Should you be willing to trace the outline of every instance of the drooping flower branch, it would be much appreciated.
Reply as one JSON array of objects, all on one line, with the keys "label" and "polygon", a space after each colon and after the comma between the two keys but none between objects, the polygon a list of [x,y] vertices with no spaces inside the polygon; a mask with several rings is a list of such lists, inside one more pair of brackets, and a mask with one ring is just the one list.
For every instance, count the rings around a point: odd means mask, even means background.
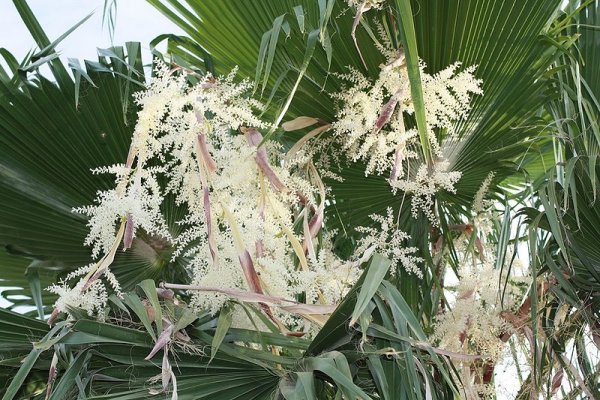
[{"label": "drooping flower branch", "polygon": [[[360,275],[359,261],[375,250],[387,254],[397,266],[421,277],[421,258],[415,255],[417,249],[405,246],[410,237],[394,223],[391,211],[385,216],[372,216],[381,229],[367,228],[358,229],[363,235],[353,257],[346,261],[334,255],[328,234],[319,235],[323,226],[327,191],[320,176],[336,177],[321,167],[330,159],[312,160],[315,153],[336,140],[353,161],[367,161],[366,174],[389,173],[392,188],[412,193],[413,213],[423,209],[431,221],[434,196],[440,190],[453,191],[461,172],[447,170],[449,165],[443,160],[435,130],[443,130],[451,137],[453,122],[464,117],[470,108],[470,94],[481,92],[470,67],[457,74],[458,63],[433,76],[423,73],[423,77],[430,141],[439,158],[433,166],[423,164],[414,171],[410,161],[418,159],[417,130],[405,128],[405,116],[412,114],[412,100],[402,51],[391,48],[391,43],[385,41],[379,48],[387,58],[376,81],[372,82],[354,69],[340,77],[352,84],[345,92],[333,95],[341,104],[337,121],[329,124],[316,118],[301,117],[283,124],[285,131],[318,125],[284,155],[278,143],[264,140],[261,131],[271,127],[254,115],[263,105],[247,95],[252,86],[249,81],[234,82],[236,71],[221,77],[206,75],[195,85],[189,85],[185,75],[158,63],[151,85],[135,97],[140,109],[126,163],[94,169],[95,173],[115,174],[115,188],[99,192],[95,204],[74,209],[90,217],[86,244],[92,246],[92,256],[100,260],[68,279],[83,275],[71,290],[67,281],[50,289],[62,295],[56,305],[56,313],[84,305],[88,314],[98,313],[106,301],[105,279],[117,293],[120,287],[110,268],[119,246],[126,250],[134,246],[139,232],[159,238],[173,248],[173,257],[186,260],[190,286],[217,290],[191,290],[192,307],[216,313],[235,292],[290,300],[304,298],[308,308],[312,305],[330,306],[337,303]],[[258,302],[261,309],[283,330],[303,326],[288,308],[272,309],[267,302]],[[186,211],[176,235],[170,230],[163,210],[166,201],[173,201]],[[311,148],[306,145],[328,129],[333,131],[331,138]]]},{"label": "drooping flower branch", "polygon": [[[92,255],[101,260],[50,289],[61,296],[55,305],[57,312],[69,312],[69,307],[82,307],[90,314],[97,313],[105,306],[107,289],[101,280],[108,279],[116,291],[121,290],[109,267],[122,243],[125,250],[135,246],[139,230],[160,238],[174,248],[173,257],[186,259],[191,287],[213,288],[216,290],[191,290],[192,307],[216,313],[235,292],[268,299],[286,299],[288,306],[271,309],[269,301],[257,301],[262,310],[283,329],[305,326],[292,314],[310,310],[330,310],[354,283],[360,272],[355,261],[343,261],[334,255],[331,245],[317,236],[323,226],[326,189],[310,159],[287,159],[275,142],[264,143],[259,129],[269,128],[253,114],[262,105],[246,95],[251,86],[248,81],[234,82],[235,71],[224,77],[205,76],[194,86],[188,85],[185,74],[176,74],[163,64],[157,64],[154,78],[146,91],[137,95],[136,102],[141,107],[126,164],[97,168],[95,173],[111,173],[116,176],[115,189],[99,192],[95,205],[78,208],[74,211],[88,215],[90,231],[85,242],[92,247]],[[162,209],[169,197],[186,210],[186,216],[176,223],[182,227],[177,235],[171,232]],[[67,281],[86,273],[71,289]],[[304,297],[307,305],[304,309],[295,300]]]}]

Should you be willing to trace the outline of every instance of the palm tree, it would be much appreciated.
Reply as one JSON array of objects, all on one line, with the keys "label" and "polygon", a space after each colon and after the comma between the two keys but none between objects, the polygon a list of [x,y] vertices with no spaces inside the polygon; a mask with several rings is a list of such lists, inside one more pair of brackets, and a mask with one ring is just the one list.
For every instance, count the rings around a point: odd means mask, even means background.
[{"label": "palm tree", "polygon": [[[94,202],[98,190],[109,190],[115,183],[109,176],[91,174],[89,169],[125,162],[139,109],[132,97],[147,85],[138,42],[101,51],[97,61],[62,63],[54,49],[63,36],[51,43],[24,0],[13,1],[40,50],[18,63],[5,48],[0,50],[9,69],[0,69],[0,264],[4,299],[32,310],[21,314],[0,309],[2,347],[0,367],[4,398],[145,398],[149,397],[237,399],[474,398],[493,396],[495,359],[486,357],[466,329],[453,335],[461,350],[446,347],[440,326],[458,312],[460,299],[486,306],[476,294],[462,296],[460,284],[467,281],[464,254],[490,261],[496,281],[477,283],[491,290],[502,329],[493,335],[515,358],[520,386],[517,397],[600,398],[598,346],[600,307],[599,213],[594,204],[598,190],[599,115],[597,46],[600,3],[596,1],[523,0],[518,2],[480,0],[288,1],[147,0],[189,36],[163,35],[151,43],[154,57],[185,73],[192,88],[204,74],[223,75],[237,67],[239,76],[255,82],[253,96],[267,104],[261,118],[276,125],[262,133],[288,150],[315,127],[298,125],[298,117],[307,117],[325,128],[338,119],[340,105],[331,94],[346,91],[350,83],[342,77],[353,67],[374,82],[386,61],[380,50],[381,32],[403,51],[414,113],[405,118],[408,128],[415,127],[420,151],[415,162],[432,167],[436,163],[427,134],[424,73],[432,75],[457,62],[477,66],[474,74],[482,81],[483,96],[472,96],[470,114],[452,124],[453,140],[443,128],[435,132],[451,171],[462,172],[453,192],[438,191],[430,211],[412,215],[410,192],[392,192],[385,175],[366,175],[364,162],[342,162],[334,172],[344,180],[324,178],[331,200],[325,203],[325,230],[332,239],[334,251],[340,258],[349,258],[366,234],[362,227],[382,228],[369,217],[391,211],[397,224],[410,236],[406,242],[422,260],[422,277],[394,266],[387,258],[375,253],[361,268],[361,276],[313,338],[282,334],[259,305],[234,296],[216,315],[189,308],[190,294],[183,289],[167,295],[160,282],[190,285],[188,257],[173,258],[174,246],[148,233],[138,233],[130,251],[118,251],[111,268],[126,293],[109,297],[104,322],[74,308],[50,327],[44,322],[51,313],[57,296],[43,289],[90,261],[90,250],[82,245],[87,234],[87,218],[70,210]],[[489,231],[480,230],[474,205],[486,180],[492,205]],[[161,206],[170,232],[177,233],[187,210],[170,197]],[[240,308],[265,329],[232,327],[232,307]],[[322,143],[333,140],[334,131],[323,129],[312,136]],[[515,260],[524,250],[528,256],[521,274]],[[52,79],[39,74],[40,65],[49,65]],[[167,41],[167,52],[155,50],[160,41]],[[504,301],[512,296],[519,301],[510,308]],[[163,315],[173,327],[163,330]],[[491,249],[484,258],[482,241]]]}]

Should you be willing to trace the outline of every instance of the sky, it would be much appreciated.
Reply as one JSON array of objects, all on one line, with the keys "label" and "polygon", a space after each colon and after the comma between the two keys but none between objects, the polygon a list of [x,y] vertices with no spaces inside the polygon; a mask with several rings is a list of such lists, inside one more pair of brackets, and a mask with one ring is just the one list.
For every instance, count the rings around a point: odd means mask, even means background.
[{"label": "sky", "polygon": [[[29,0],[28,3],[51,41],[55,39],[93,11],[92,17],[58,45],[57,49],[63,59],[72,58],[97,60],[96,47],[106,48],[111,46],[108,27],[102,23],[104,0]],[[149,63],[151,59],[148,43],[157,36],[164,33],[182,34],[181,30],[144,0],[117,0],[116,26],[114,44],[121,45],[128,41],[141,41],[144,63]],[[20,62],[30,49],[36,48],[35,43],[22,21],[11,0],[0,0],[0,48],[7,48]]]}]

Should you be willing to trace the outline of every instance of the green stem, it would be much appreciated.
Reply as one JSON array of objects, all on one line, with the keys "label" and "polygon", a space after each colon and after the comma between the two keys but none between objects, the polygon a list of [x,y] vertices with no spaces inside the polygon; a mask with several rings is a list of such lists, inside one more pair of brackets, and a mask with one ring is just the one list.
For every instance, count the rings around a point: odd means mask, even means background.
[{"label": "green stem", "polygon": [[400,29],[400,38],[404,49],[408,74],[411,90],[411,95],[415,111],[415,115],[423,157],[430,167],[433,163],[433,156],[427,130],[426,116],[419,67],[419,61],[415,30],[412,15],[412,10],[410,0],[396,0],[396,8]]}]

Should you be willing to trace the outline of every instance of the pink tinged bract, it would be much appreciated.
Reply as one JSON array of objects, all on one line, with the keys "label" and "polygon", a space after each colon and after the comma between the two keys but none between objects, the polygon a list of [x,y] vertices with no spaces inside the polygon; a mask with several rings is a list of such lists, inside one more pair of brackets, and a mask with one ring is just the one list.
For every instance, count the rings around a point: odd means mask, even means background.
[{"label": "pink tinged bract", "polygon": [[398,97],[394,95],[390,99],[383,107],[379,116],[376,121],[375,126],[372,133],[375,134],[379,132],[390,120],[398,104]]},{"label": "pink tinged bract", "polygon": [[245,135],[249,145],[257,148],[257,152],[255,160],[262,172],[269,181],[274,189],[278,191],[284,191],[286,188],[269,164],[268,157],[265,147],[257,147],[261,143],[263,138],[259,131],[254,128],[243,128],[242,131]]},{"label": "pink tinged bract", "polygon": [[217,165],[210,153],[207,145],[206,138],[205,134],[201,133],[197,135],[197,153],[201,158],[204,165],[206,169],[208,174],[214,173],[217,169]]},{"label": "pink tinged bract", "polygon": [[217,254],[217,246],[214,235],[212,224],[211,210],[210,201],[210,195],[208,186],[204,186],[203,191],[204,210],[205,216],[207,233],[208,237],[208,244],[212,259],[214,264],[216,264],[218,259]]},{"label": "pink tinged bract", "polygon": [[123,241],[123,250],[127,250],[127,249],[131,248],[135,230],[135,225],[133,217],[130,212],[129,214],[128,212],[127,217]]},{"label": "pink tinged bract", "polygon": [[150,360],[158,351],[162,349],[170,342],[172,333],[175,325],[170,324],[165,327],[160,335],[157,339],[155,345],[151,351],[145,359],[146,360]]},{"label": "pink tinged bract", "polygon": [[390,182],[396,182],[402,170],[402,163],[404,158],[403,153],[404,148],[398,147],[395,152],[394,163],[390,176]]},{"label": "pink tinged bract", "polygon": [[239,256],[239,260],[247,283],[251,291],[256,293],[263,294],[259,279],[256,271],[251,257],[248,251],[244,250]]}]

